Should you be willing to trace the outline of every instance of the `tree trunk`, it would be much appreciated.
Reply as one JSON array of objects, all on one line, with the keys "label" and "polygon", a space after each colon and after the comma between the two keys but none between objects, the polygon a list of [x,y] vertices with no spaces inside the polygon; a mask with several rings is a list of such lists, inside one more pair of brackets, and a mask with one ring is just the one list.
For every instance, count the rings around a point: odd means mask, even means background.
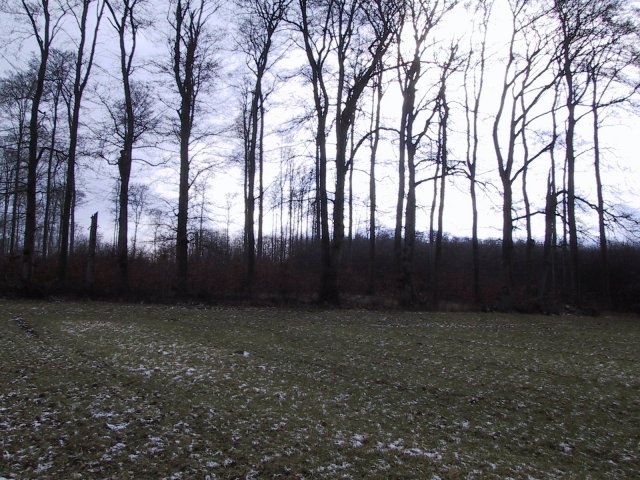
[{"label": "tree trunk", "polygon": [[[91,0],[83,0],[79,26],[80,39],[76,56],[73,94],[72,99],[72,110],[69,127],[69,145],[63,207],[60,223],[61,237],[58,278],[63,285],[67,282],[68,259],[70,247],[70,223],[72,212],[72,203],[75,192],[75,174],[78,138],[78,132],[80,124],[80,114],[82,97],[92,69],[100,24],[105,6],[105,2],[100,6],[98,11],[88,58],[85,65],[84,59],[85,53],[85,45],[87,38],[87,21]],[[83,68],[86,68],[83,75]]]},{"label": "tree trunk", "polygon": [[396,212],[394,236],[394,256],[396,261],[396,265],[400,266],[399,270],[401,271],[403,244],[403,217],[405,210],[405,194],[406,181],[405,177],[406,173],[406,126],[408,114],[405,104],[406,100],[403,100],[403,105],[400,123],[399,156],[398,161],[398,187],[396,205]]},{"label": "tree trunk", "polygon": [[549,312],[549,297],[550,285],[553,272],[553,255],[556,206],[556,195],[552,172],[550,172],[547,184],[547,191],[545,209],[545,235],[543,251],[543,258],[542,273],[539,291],[539,305],[541,312]]},{"label": "tree trunk", "polygon": [[372,118],[372,124],[373,136],[371,141],[369,192],[370,201],[369,210],[369,256],[368,285],[367,292],[371,295],[375,293],[376,265],[376,180],[376,163],[377,153],[380,136],[379,127],[380,127],[381,103],[383,94],[382,83],[383,76],[381,71],[377,78],[376,95],[372,97],[375,108]]},{"label": "tree trunk", "polygon": [[22,124],[19,127],[18,139],[16,151],[16,162],[13,181],[14,185],[14,191],[12,203],[12,209],[10,235],[9,248],[9,254],[13,256],[17,247],[18,241],[19,230],[18,226],[19,220],[20,196],[20,186],[22,162],[23,139],[24,133],[24,128]]},{"label": "tree trunk", "polygon": [[606,307],[611,307],[611,296],[607,238],[603,189],[601,175],[600,156],[599,117],[597,101],[597,76],[594,72],[591,77],[593,92],[592,102],[593,126],[594,162],[594,167],[596,183],[597,199],[597,207],[599,231],[599,242],[602,294],[603,300]]},{"label": "tree trunk", "polygon": [[36,220],[37,198],[37,169],[39,161],[38,148],[39,131],[38,133],[40,106],[43,94],[51,41],[50,22],[50,15],[47,2],[42,5],[43,9],[42,14],[44,18],[43,33],[42,38],[38,32],[34,32],[38,38],[40,56],[40,60],[32,102],[31,115],[29,125],[29,150],[27,168],[26,205],[22,262],[22,279],[23,285],[28,293],[31,286],[33,273],[33,265],[36,231],[37,227]]},{"label": "tree trunk", "polygon": [[11,197],[11,192],[10,188],[11,182],[11,170],[8,162],[4,164],[5,169],[4,182],[2,182],[4,185],[4,190],[3,195],[4,199],[2,223],[2,236],[1,243],[0,254],[4,255],[8,253],[7,245],[8,243],[8,234],[7,230],[9,213],[8,214]]},{"label": "tree trunk", "polygon": [[552,132],[553,140],[550,150],[550,168],[547,183],[547,193],[545,205],[545,236],[543,250],[543,264],[541,280],[539,290],[539,307],[542,312],[548,312],[550,309],[550,293],[555,291],[556,286],[555,267],[556,229],[557,194],[556,179],[556,166],[555,147],[558,127],[557,122],[556,108],[558,99],[558,91],[559,85],[556,83],[556,87],[553,105],[551,110],[552,124]]},{"label": "tree trunk", "polygon": [[[414,271],[414,258],[416,223],[416,189],[415,166],[415,149],[413,143],[408,143],[409,151],[407,157],[407,170],[408,176],[405,219],[403,251],[402,256],[402,286],[401,301],[404,306],[411,306],[415,304]],[[408,134],[407,138],[412,138]]]},{"label": "tree trunk", "polygon": [[261,260],[263,256],[263,234],[264,212],[264,119],[265,115],[264,100],[264,96],[261,94],[260,103],[260,119],[259,150],[258,164],[259,172],[259,180],[258,193],[259,197],[258,214],[258,223],[257,252],[258,260]]},{"label": "tree trunk", "polygon": [[512,291],[513,279],[512,268],[513,246],[513,227],[512,210],[513,206],[511,181],[508,176],[502,175],[503,194],[502,217],[502,235],[501,262],[502,284],[498,305],[501,310],[511,310],[513,306],[513,295]]},{"label": "tree trunk", "polygon": [[567,190],[567,217],[569,240],[569,280],[570,298],[574,305],[580,305],[579,261],[579,252],[577,234],[577,225],[575,209],[576,200],[575,191],[575,155],[574,140],[576,120],[575,115],[575,106],[572,100],[567,102],[569,113],[567,120],[566,141]]},{"label": "tree trunk", "polygon": [[130,146],[126,146],[120,153],[120,157],[118,163],[120,182],[118,201],[118,224],[117,253],[121,291],[126,292],[129,288],[128,255],[128,214],[129,186],[131,167]]},{"label": "tree trunk", "polygon": [[96,247],[97,241],[98,211],[91,218],[90,234],[89,239],[86,278],[86,288],[90,291],[93,289],[95,281],[95,267]]},{"label": "tree trunk", "polygon": [[345,234],[344,229],[345,186],[348,167],[346,160],[346,152],[347,148],[349,124],[342,123],[336,126],[336,157],[335,161],[336,169],[335,194],[333,213],[333,237],[330,244],[330,255],[324,272],[323,289],[323,300],[328,303],[336,305],[339,304],[339,299],[338,272],[340,265],[343,243]]},{"label": "tree trunk", "polygon": [[54,113],[52,121],[51,139],[47,165],[47,173],[45,199],[45,203],[43,223],[42,256],[45,260],[49,254],[48,249],[50,226],[50,219],[52,187],[53,163],[55,143],[57,130],[58,112],[58,95],[54,99]]},{"label": "tree trunk", "polygon": [[448,168],[448,128],[449,108],[443,83],[442,87],[441,104],[440,133],[440,137],[441,147],[439,148],[441,169],[442,171],[440,181],[440,193],[438,215],[438,229],[436,237],[435,254],[433,270],[434,281],[433,284],[433,305],[435,309],[439,309],[440,293],[440,271],[442,256],[443,230],[446,183]]},{"label": "tree trunk", "polygon": [[[533,296],[532,275],[533,249],[535,243],[532,235],[531,212],[531,207],[529,199],[527,182],[528,176],[529,153],[526,135],[526,129],[523,127],[521,137],[522,139],[523,153],[522,186],[522,192],[525,211],[525,225],[526,235],[525,258],[525,286],[527,297]],[[524,95],[523,98],[523,112],[524,110]],[[523,115],[523,122],[526,120]]]},{"label": "tree trunk", "polygon": [[247,184],[245,203],[245,253],[246,269],[245,274],[244,289],[247,295],[251,296],[252,292],[255,273],[256,245],[255,238],[255,188],[256,166],[256,150],[259,126],[258,128],[259,99],[261,96],[261,77],[258,75],[252,96],[249,122],[250,130],[249,146],[246,166]]},{"label": "tree trunk", "polygon": [[188,250],[189,242],[187,229],[188,225],[189,195],[189,176],[190,164],[189,145],[191,134],[191,124],[190,115],[191,109],[190,98],[183,96],[182,100],[180,116],[180,164],[179,187],[178,210],[176,240],[176,291],[180,296],[185,295],[188,291]]}]

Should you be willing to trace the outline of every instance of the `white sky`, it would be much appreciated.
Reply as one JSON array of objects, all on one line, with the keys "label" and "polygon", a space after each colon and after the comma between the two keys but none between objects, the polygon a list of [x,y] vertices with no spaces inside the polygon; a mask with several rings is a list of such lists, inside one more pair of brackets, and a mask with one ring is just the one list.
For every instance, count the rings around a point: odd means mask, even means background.
[{"label": "white sky", "polygon": [[[640,124],[634,115],[624,112],[616,115],[610,114],[602,131],[603,154],[606,167],[604,176],[609,202],[624,204],[638,212],[638,181],[640,177],[638,158]],[[295,150],[300,162],[312,169],[313,162],[303,157],[313,154],[313,138],[309,131],[300,133],[294,138],[285,139],[273,132],[303,107],[291,99],[305,100],[310,109],[310,88],[300,78],[279,83],[270,100],[271,110],[266,116],[267,130],[272,132],[267,138],[267,168],[264,185],[272,185],[279,170],[280,146],[290,141],[298,145]],[[243,227],[242,176],[240,165],[222,165],[222,159],[231,156],[236,140],[228,138],[232,133],[213,142],[209,154],[218,165],[208,181],[208,196],[214,206],[211,213],[213,222],[210,226],[221,231],[226,228],[228,209],[231,205],[232,228],[237,232]],[[86,203],[77,209],[77,220],[82,228],[88,228],[90,216],[94,211],[100,211],[100,232],[104,240],[112,241],[112,193],[118,169],[101,161],[88,159],[81,162],[85,165],[91,163],[90,168],[83,168],[77,185],[88,193]],[[498,61],[488,68],[486,87],[481,108],[484,114],[479,164],[480,180],[491,180],[497,185],[495,154],[490,139],[491,118],[497,107],[497,86],[501,80],[502,68]],[[378,220],[384,228],[393,228],[397,186],[396,181],[397,141],[380,142],[379,163],[389,165],[378,169]],[[228,32],[222,43],[225,72],[218,85],[220,91],[210,102],[216,106],[216,123],[233,120],[238,111],[233,86],[239,68],[232,59],[232,27],[226,22]],[[468,236],[471,232],[471,212],[466,180],[459,178],[448,186],[445,210],[445,231],[457,236]],[[177,175],[175,168],[151,169],[139,162],[134,168],[131,183],[148,182],[155,195],[176,199]],[[354,174],[356,211],[354,220],[355,230],[366,234],[368,196],[368,148],[362,147]],[[480,233],[482,237],[499,237],[501,225],[500,200],[494,189],[491,194],[480,196]],[[462,159],[466,156],[464,136],[458,133],[464,129],[464,111],[461,105],[452,104],[451,159]],[[98,63],[102,71],[116,72],[113,34],[107,21],[102,26]],[[529,175],[534,210],[542,206],[549,157],[542,157]],[[145,62],[156,57],[164,46],[161,33],[144,32],[139,47],[139,62]],[[394,80],[384,100],[384,115],[390,127],[396,128],[401,100]],[[418,230],[424,232],[428,227],[428,209],[432,197],[431,182],[418,188]],[[593,197],[593,178],[591,157],[586,154],[578,163],[578,188]],[[26,59],[27,46],[14,44],[4,53],[3,74],[9,71],[7,59],[20,64],[15,58]],[[305,62],[303,52],[288,46],[289,59],[280,66]],[[469,20],[459,13],[449,17],[456,32]],[[177,158],[177,150],[173,153],[150,151],[144,153],[149,158]],[[496,35],[490,50],[499,51],[504,39]],[[491,28],[494,35],[501,32],[501,19],[497,18]],[[265,233],[270,233],[273,217],[268,215],[265,221]],[[100,74],[102,84],[117,90],[117,78],[108,84]],[[6,16],[0,14],[0,28],[7,30]],[[165,12],[155,11],[159,23],[165,22]],[[533,229],[538,239],[543,233],[539,225]],[[595,215],[583,216],[586,222],[593,222]],[[513,189],[518,193],[521,185],[517,181]],[[582,122],[587,128],[591,118],[586,118]],[[332,133],[328,140],[331,146],[335,138]],[[367,97],[365,105],[371,105]]]}]

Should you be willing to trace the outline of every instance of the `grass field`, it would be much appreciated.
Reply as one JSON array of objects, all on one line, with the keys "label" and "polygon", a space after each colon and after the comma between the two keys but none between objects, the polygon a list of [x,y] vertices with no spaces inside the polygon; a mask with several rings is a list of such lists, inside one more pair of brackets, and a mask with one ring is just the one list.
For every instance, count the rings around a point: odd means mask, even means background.
[{"label": "grass field", "polygon": [[0,314],[0,478],[168,478],[172,479],[211,478],[412,478],[425,479],[488,478],[638,478],[640,470],[640,318],[597,318],[347,311],[305,311],[266,309],[210,309],[92,303],[45,303],[1,301]]}]

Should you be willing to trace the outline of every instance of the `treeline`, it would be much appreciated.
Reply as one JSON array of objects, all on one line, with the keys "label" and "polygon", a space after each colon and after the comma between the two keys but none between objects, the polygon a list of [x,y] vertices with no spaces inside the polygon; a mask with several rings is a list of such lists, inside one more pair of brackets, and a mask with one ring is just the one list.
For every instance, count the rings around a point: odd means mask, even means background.
[{"label": "treeline", "polygon": [[[86,258],[92,258],[90,290],[103,293],[258,298],[263,295],[302,296],[337,305],[348,295],[380,295],[406,307],[421,305],[439,308],[446,302],[505,309],[552,310],[558,305],[631,306],[626,292],[639,282],[620,265],[636,262],[637,248],[609,242],[611,232],[635,241],[639,226],[631,211],[608,201],[603,123],[611,112],[632,111],[638,88],[638,13],[624,0],[370,0],[238,0],[229,4],[215,0],[169,0],[159,15],[157,3],[141,0],[8,1],[2,17],[15,25],[9,38],[34,45],[35,55],[0,79],[2,114],[1,182],[4,283],[28,293],[41,290],[82,291],[86,286]],[[113,245],[76,243],[75,213],[80,202],[95,193],[78,185],[77,176],[96,168],[108,169],[115,176]],[[242,236],[236,237],[230,229],[233,197],[227,196],[227,221],[212,221],[210,192],[220,188],[215,176],[239,166],[242,173]],[[470,239],[456,240],[445,235],[452,188],[468,192],[471,227]],[[483,241],[479,234],[483,198],[499,206],[501,235],[498,241]],[[171,184],[175,194],[155,203],[148,178],[169,165],[176,169]],[[380,218],[382,177],[392,176],[394,224],[387,234]],[[142,44],[153,50],[151,58],[141,55]],[[429,228],[417,217],[426,209]],[[357,217],[366,218],[366,227],[358,229]],[[364,171],[366,188],[356,180]],[[163,47],[151,46],[161,36]]]},{"label": "treeline", "polygon": [[[188,283],[179,292],[175,285],[176,266],[173,241],[162,241],[131,256],[129,289],[124,293],[120,284],[115,244],[101,243],[92,262],[89,252],[88,237],[81,236],[76,239],[74,252],[70,257],[69,282],[66,287],[59,284],[55,256],[38,259],[34,267],[34,284],[31,293],[38,296],[66,296],[160,302],[192,301],[207,304],[253,304],[263,306],[310,306],[318,303],[321,268],[317,242],[307,238],[265,236],[263,255],[257,260],[254,295],[249,299],[242,288],[245,274],[243,237],[230,238],[223,232],[206,231],[192,246],[189,255],[190,273]],[[528,248],[522,240],[514,244],[513,310],[528,313],[591,313],[608,309],[640,313],[640,277],[640,249],[635,245],[613,243],[609,248],[611,298],[604,298],[601,288],[599,248],[592,246],[584,249],[580,258],[581,283],[585,299],[581,306],[566,303],[568,280],[564,259],[569,251],[558,249],[553,256],[558,259],[551,277],[549,299],[544,306],[540,304],[540,280],[545,271],[539,260],[527,271]],[[502,254],[499,240],[481,240],[478,246],[480,261],[480,293],[483,303],[477,304],[473,281],[473,251],[470,239],[444,236],[442,248],[444,259],[438,279],[438,309],[447,311],[502,310],[506,308],[500,276],[495,273]],[[368,277],[370,262],[367,246],[370,239],[359,235],[347,242],[341,273],[341,304],[346,307],[367,308],[401,308],[401,287],[393,253],[393,231],[378,234],[376,260],[377,274],[372,285]],[[415,271],[416,299],[413,308],[435,309],[433,272],[434,244],[420,237],[416,242]],[[20,275],[20,258],[4,256],[0,268],[4,272],[1,284],[5,295],[22,294],[15,281]],[[543,257],[542,245],[533,246],[533,256],[537,260]],[[92,268],[90,284],[86,273]]]}]

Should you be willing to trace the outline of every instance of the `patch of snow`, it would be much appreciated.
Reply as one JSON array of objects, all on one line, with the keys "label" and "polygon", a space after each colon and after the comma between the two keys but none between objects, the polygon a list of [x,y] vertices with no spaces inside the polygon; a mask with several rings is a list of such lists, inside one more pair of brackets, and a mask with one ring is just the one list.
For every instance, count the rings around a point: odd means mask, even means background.
[{"label": "patch of snow", "polygon": [[414,457],[424,457],[429,459],[438,461],[442,460],[442,455],[438,452],[429,452],[416,447],[412,447],[408,448],[403,445],[403,439],[399,439],[387,445],[381,443],[377,443],[376,448],[377,450],[387,452],[393,452]]},{"label": "patch of snow", "polygon": [[282,421],[280,422],[275,423],[271,426],[271,430],[274,431],[279,431],[285,428],[287,424],[287,422]]},{"label": "patch of snow", "polygon": [[348,463],[349,462],[345,462],[340,465],[334,464],[333,463],[326,466],[321,466],[316,469],[317,472],[322,473],[326,472],[327,473],[335,473],[352,467],[352,464]]},{"label": "patch of snow", "polygon": [[565,453],[568,454],[572,452],[574,448],[571,444],[565,442],[561,442],[559,445],[560,449]]},{"label": "patch of snow", "polygon": [[364,446],[363,445],[364,440],[367,438],[367,435],[361,434],[354,434],[351,443],[352,447],[356,448]]},{"label": "patch of snow", "polygon": [[402,445],[404,441],[402,440],[404,439],[398,439],[387,446],[388,449],[391,450],[403,450],[404,448]]},{"label": "patch of snow", "polygon": [[34,471],[36,473],[40,473],[48,470],[53,466],[53,462],[48,462],[41,464],[39,463],[37,467]]},{"label": "patch of snow", "polygon": [[112,412],[97,412],[92,415],[93,418],[110,418],[114,416],[115,414]]},{"label": "patch of snow", "polygon": [[109,452],[114,453],[127,447],[126,446],[124,443],[118,442],[109,449]]},{"label": "patch of snow", "polygon": [[268,463],[275,459],[279,458],[282,456],[279,454],[275,454],[273,455],[265,455],[260,459],[261,463]]},{"label": "patch of snow", "polygon": [[106,422],[106,427],[111,430],[114,431],[119,431],[125,429],[128,425],[128,423],[113,424],[107,423]]}]

